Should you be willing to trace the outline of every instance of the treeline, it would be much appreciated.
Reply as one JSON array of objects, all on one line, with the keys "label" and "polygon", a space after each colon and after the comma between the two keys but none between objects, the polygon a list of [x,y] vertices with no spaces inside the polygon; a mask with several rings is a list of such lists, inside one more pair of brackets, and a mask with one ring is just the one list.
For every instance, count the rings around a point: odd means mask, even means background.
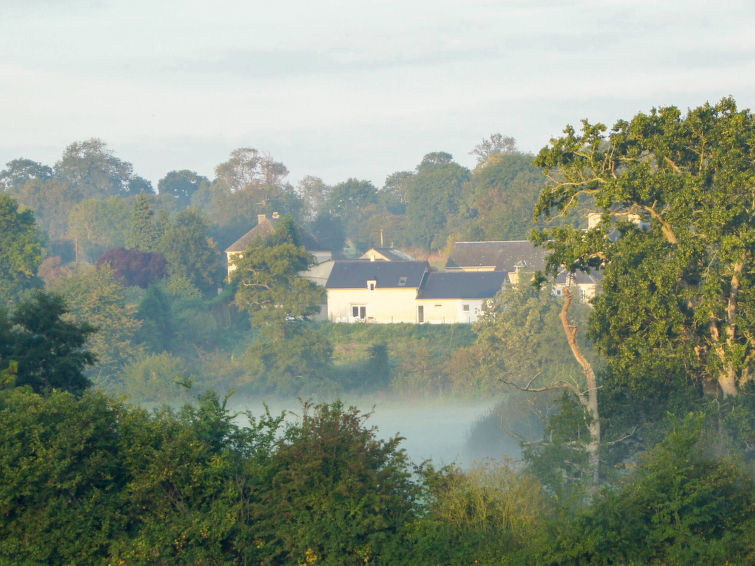
[{"label": "treeline", "polygon": [[[10,161],[0,173],[3,232],[3,296],[9,306],[21,300],[28,289],[43,288],[64,296],[71,316],[98,329],[89,339],[98,362],[86,372],[102,388],[126,393],[135,400],[160,401],[183,396],[177,376],[192,380],[196,388],[234,389],[250,393],[291,395],[362,389],[363,384],[353,378],[354,356],[349,353],[349,337],[342,344],[328,341],[332,332],[308,324],[290,325],[288,345],[278,345],[275,333],[238,312],[245,299],[225,283],[225,260],[221,251],[256,224],[257,214],[279,212],[339,254],[352,254],[380,244],[400,246],[424,257],[439,250],[453,239],[491,239],[526,238],[542,177],[531,164],[532,156],[517,152],[513,139],[494,134],[473,150],[478,162],[471,172],[440,151],[426,155],[414,170],[392,173],[381,188],[354,177],[330,187],[315,177],[307,177],[294,186],[287,182],[286,166],[260,151],[240,147],[216,168],[214,180],[189,170],[171,171],[154,188],[98,138],[70,144],[54,166],[23,158]],[[426,338],[406,341],[390,339],[367,341],[377,348],[372,354],[360,346],[364,366],[384,368],[376,383],[389,384],[396,378],[396,390],[419,393],[458,391],[464,387],[443,362],[455,356]],[[439,371],[444,374],[440,384],[432,382]],[[269,348],[282,354],[277,358],[264,351]],[[369,362],[380,353],[378,366]],[[287,362],[284,351],[296,354]]]},{"label": "treeline", "polygon": [[456,163],[448,152],[428,153],[413,171],[399,171],[388,175],[382,188],[354,177],[332,186],[313,176],[307,176],[294,186],[288,182],[286,165],[252,148],[239,148],[231,153],[229,160],[217,166],[212,180],[187,169],[167,173],[154,190],[150,182],[136,175],[131,164],[116,157],[102,140],[92,139],[70,144],[54,167],[24,157],[10,161],[0,173],[0,189],[33,211],[45,237],[49,257],[60,256],[64,264],[76,258],[94,263],[105,250],[120,247],[133,248],[134,199],[139,195],[146,195],[161,224],[190,207],[201,214],[208,234],[221,252],[254,225],[258,214],[289,214],[337,253],[347,240],[360,251],[379,244],[382,231],[385,243],[426,253],[444,248],[450,239],[525,239],[531,226],[532,211],[541,183],[541,175],[532,165],[532,156],[518,152],[512,139],[495,134],[472,150],[479,162],[473,172]]}]

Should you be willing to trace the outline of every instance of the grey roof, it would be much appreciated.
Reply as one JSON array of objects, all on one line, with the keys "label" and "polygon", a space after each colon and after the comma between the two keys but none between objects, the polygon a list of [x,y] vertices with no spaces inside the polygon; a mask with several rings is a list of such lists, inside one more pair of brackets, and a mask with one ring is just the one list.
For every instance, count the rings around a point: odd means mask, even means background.
[{"label": "grey roof", "polygon": [[364,253],[360,259],[369,259],[368,255],[370,251],[374,251],[386,257],[388,261],[414,261],[414,258],[409,255],[401,250],[394,248],[373,248]]},{"label": "grey roof", "polygon": [[326,288],[331,289],[339,288],[344,289],[352,289],[365,288],[368,281],[377,281],[377,288],[416,288],[421,285],[424,274],[428,269],[427,261],[405,261],[395,262],[360,260],[345,260],[343,261],[336,261],[326,284]]},{"label": "grey roof", "polygon": [[[254,227],[227,248],[225,252],[244,252],[258,237],[264,241],[268,237],[274,233],[275,229],[276,218],[264,218]],[[321,250],[327,249],[323,245],[319,243],[315,237],[297,225],[300,237],[305,248],[310,251]]]},{"label": "grey roof", "polygon": [[557,284],[565,285],[570,283],[580,285],[583,284],[598,284],[601,277],[599,272],[587,273],[581,271],[577,271],[571,274],[572,278],[571,282],[568,281],[569,273],[566,269],[562,269],[555,278],[553,282]]},{"label": "grey roof", "polygon": [[422,299],[445,299],[449,298],[470,299],[479,299],[492,298],[507,280],[507,272],[437,272],[429,273],[418,297]]},{"label": "grey roof", "polygon": [[545,271],[545,259],[550,250],[540,247],[536,247],[530,242],[526,240],[513,241],[455,242],[446,265],[446,269],[493,267],[495,271],[514,272],[518,266],[526,271]]}]

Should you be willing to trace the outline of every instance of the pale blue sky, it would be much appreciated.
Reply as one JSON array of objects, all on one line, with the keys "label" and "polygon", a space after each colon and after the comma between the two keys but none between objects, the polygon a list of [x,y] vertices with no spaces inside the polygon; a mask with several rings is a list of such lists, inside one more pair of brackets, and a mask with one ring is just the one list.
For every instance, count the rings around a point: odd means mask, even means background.
[{"label": "pale blue sky", "polygon": [[289,167],[292,184],[310,173],[334,184],[352,176],[371,180],[379,187],[390,172],[413,168],[428,151],[449,151],[462,164],[472,166],[471,149],[493,131],[516,137],[522,149],[535,152],[566,126],[583,118],[610,123],[660,105],[675,105],[685,109],[732,94],[741,107],[755,107],[755,3],[749,0],[727,2],[622,0],[540,1],[445,0],[361,1],[192,1],[0,0],[0,125],[0,168],[11,159],[24,156],[53,166],[67,144],[91,137],[103,138],[119,158],[132,162],[136,172],[156,183],[168,170],[189,168],[208,176],[236,147],[247,146],[269,153]]}]

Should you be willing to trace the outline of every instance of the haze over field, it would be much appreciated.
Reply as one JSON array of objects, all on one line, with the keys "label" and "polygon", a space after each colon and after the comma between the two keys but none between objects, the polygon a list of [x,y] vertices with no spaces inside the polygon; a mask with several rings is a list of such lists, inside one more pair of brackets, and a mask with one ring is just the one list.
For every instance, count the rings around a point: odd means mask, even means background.
[{"label": "haze over field", "polygon": [[250,146],[270,153],[288,166],[292,183],[311,173],[333,184],[356,174],[381,186],[389,172],[412,168],[430,149],[447,150],[463,165],[474,165],[469,152],[481,138],[497,131],[515,137],[523,151],[536,151],[567,124],[585,117],[609,123],[656,105],[673,104],[683,109],[732,94],[743,108],[755,104],[755,8],[746,0],[716,5],[706,2],[616,1],[539,2],[442,1],[318,2],[166,2],[77,0],[61,3],[38,0],[27,2],[4,2],[0,31],[0,116],[5,134],[0,144],[0,165],[21,155],[52,164],[71,140],[102,137],[118,155],[128,156],[138,173],[154,183],[170,170],[191,168],[212,179],[214,169],[235,147]]}]

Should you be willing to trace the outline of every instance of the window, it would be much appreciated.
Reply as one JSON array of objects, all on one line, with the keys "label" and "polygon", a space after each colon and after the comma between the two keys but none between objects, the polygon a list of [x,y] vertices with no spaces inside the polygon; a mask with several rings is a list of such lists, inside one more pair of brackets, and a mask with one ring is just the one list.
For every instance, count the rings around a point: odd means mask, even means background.
[{"label": "window", "polygon": [[352,305],[352,318],[359,320],[366,320],[366,306]]},{"label": "window", "polygon": [[407,277],[406,276],[402,276],[399,280],[398,285],[402,287],[405,286],[406,286],[407,281]]},{"label": "window", "polygon": [[368,288],[370,291],[374,291],[376,287],[376,280],[369,280],[367,283]]},{"label": "window", "polygon": [[421,305],[417,307],[417,320],[420,324],[424,323],[424,307],[425,306]]},{"label": "window", "polygon": [[463,304],[462,306],[462,310],[465,312],[469,312],[469,304]]}]

